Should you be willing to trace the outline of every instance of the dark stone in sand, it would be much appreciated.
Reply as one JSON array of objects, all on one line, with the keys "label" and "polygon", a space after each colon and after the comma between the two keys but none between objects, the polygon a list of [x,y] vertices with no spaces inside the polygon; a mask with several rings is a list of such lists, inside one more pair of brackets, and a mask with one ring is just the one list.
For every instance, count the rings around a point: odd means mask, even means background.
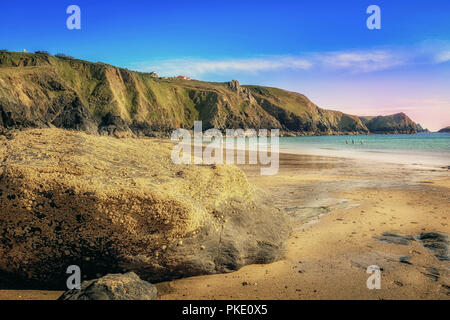
[{"label": "dark stone in sand", "polygon": [[402,263],[412,265],[412,264],[409,260],[412,258],[409,256],[403,256],[399,258],[399,262]]},{"label": "dark stone in sand", "polygon": [[450,296],[450,286],[443,284],[442,283],[442,287],[441,285],[443,291],[444,291],[446,295]]},{"label": "dark stone in sand", "polygon": [[73,289],[64,293],[58,300],[154,300],[157,296],[157,288],[152,284],[142,280],[134,273],[130,272],[125,274],[110,274],[98,279],[91,280],[82,282],[80,289]]},{"label": "dark stone in sand", "polygon": [[377,237],[378,240],[391,244],[405,245],[409,245],[411,240],[414,240],[414,238],[410,236],[402,236],[395,234],[386,232],[381,235],[383,236]]},{"label": "dark stone in sand", "polygon": [[442,261],[450,261],[449,246],[449,240],[447,235],[443,233],[435,232],[431,232],[429,233],[421,233],[417,238],[422,244],[426,248],[432,251],[437,258]]},{"label": "dark stone in sand", "polygon": [[431,267],[430,267],[426,269],[430,273],[423,273],[424,275],[434,281],[438,281],[440,274],[439,270],[435,268]]},{"label": "dark stone in sand", "polygon": [[402,282],[398,281],[395,280],[394,283],[395,284],[400,287],[403,287],[404,284]]}]

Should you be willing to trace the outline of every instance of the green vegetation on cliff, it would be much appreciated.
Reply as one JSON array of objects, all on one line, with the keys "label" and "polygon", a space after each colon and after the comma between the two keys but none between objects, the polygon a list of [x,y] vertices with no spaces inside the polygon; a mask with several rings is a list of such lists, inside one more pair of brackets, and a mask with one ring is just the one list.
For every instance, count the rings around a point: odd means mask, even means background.
[{"label": "green vegetation on cliff", "polygon": [[[194,120],[202,120],[204,129],[215,127],[222,130],[229,128],[279,128],[283,134],[294,135],[352,134],[373,132],[381,130],[410,133],[415,132],[414,123],[409,126],[410,119],[404,120],[400,119],[401,124],[396,126],[396,115],[392,116],[394,123],[383,126],[373,119],[368,122],[355,116],[319,108],[303,95],[281,89],[258,86],[242,86],[236,81],[221,83],[182,80],[171,78],[158,78],[151,74],[136,72],[102,63],[93,63],[68,57],[54,56],[44,53],[17,53],[0,51],[0,128],[43,127],[53,126],[70,129],[81,130],[92,133],[114,134],[118,131],[150,136],[161,132],[166,133],[175,128],[192,128]],[[405,121],[408,127],[402,130]]]}]

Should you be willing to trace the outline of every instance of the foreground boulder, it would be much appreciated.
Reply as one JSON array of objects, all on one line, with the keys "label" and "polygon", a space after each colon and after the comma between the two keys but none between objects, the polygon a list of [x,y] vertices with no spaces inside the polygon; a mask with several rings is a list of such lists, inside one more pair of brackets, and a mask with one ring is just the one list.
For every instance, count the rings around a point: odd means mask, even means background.
[{"label": "foreground boulder", "polygon": [[130,272],[125,274],[109,274],[99,279],[96,279],[82,282],[80,289],[73,289],[64,293],[58,300],[154,300],[157,296],[157,290],[155,286],[148,282],[142,280],[134,273]]},{"label": "foreground boulder", "polygon": [[84,277],[97,278],[105,274],[133,271],[146,281],[160,281],[181,277],[234,271],[247,264],[268,263],[281,258],[283,254],[283,243],[290,231],[285,215],[268,204],[248,182],[243,172],[235,166],[174,165],[170,157],[172,144],[145,139],[118,139],[62,130],[53,128],[28,130],[14,133],[0,142],[0,271],[11,276],[63,287],[67,277],[66,270],[69,265],[79,265]]}]

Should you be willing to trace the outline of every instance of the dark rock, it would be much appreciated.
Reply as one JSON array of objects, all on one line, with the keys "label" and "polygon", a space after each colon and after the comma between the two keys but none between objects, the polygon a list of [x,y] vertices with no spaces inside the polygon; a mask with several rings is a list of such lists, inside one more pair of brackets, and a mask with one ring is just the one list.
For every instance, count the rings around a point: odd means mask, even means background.
[{"label": "dark rock", "polygon": [[91,133],[97,133],[97,124],[93,121],[89,111],[82,103],[78,97],[70,94],[68,95],[63,95],[53,101],[53,105],[49,110],[49,115],[54,117],[50,120],[53,125],[59,128],[69,129]]},{"label": "dark rock", "polygon": [[431,267],[426,269],[430,273],[423,273],[425,276],[436,282],[439,278],[440,277],[440,273],[438,269]]},{"label": "dark rock", "polygon": [[414,240],[414,238],[410,236],[402,236],[392,233],[385,232],[379,237],[377,237],[378,240],[391,244],[405,245],[409,245],[410,243],[410,241]]},{"label": "dark rock", "polygon": [[450,261],[449,246],[449,242],[448,235],[442,233],[436,232],[431,232],[429,233],[421,233],[417,238],[422,244],[426,248],[432,251],[437,258],[442,261]]},{"label": "dark rock", "polygon": [[441,285],[442,289],[446,295],[450,296],[450,286],[443,284]]},{"label": "dark rock", "polygon": [[410,265],[412,265],[412,264],[409,260],[412,258],[409,256],[403,256],[399,258],[399,262],[402,263]]},{"label": "dark rock", "polygon": [[165,138],[169,138],[174,128],[169,125],[153,124],[153,125],[146,122],[141,122],[134,120],[130,126],[131,131],[138,137],[148,137]]},{"label": "dark rock", "polygon": [[395,280],[394,283],[395,284],[400,287],[403,287],[404,285],[402,282]]},{"label": "dark rock", "polygon": [[64,293],[58,300],[155,300],[157,297],[157,288],[152,284],[142,280],[133,272],[130,272],[125,274],[110,274],[98,279],[91,280],[83,282],[80,289],[73,289]]},{"label": "dark rock", "polygon": [[111,113],[107,113],[102,119],[98,127],[98,133],[101,135],[125,136],[131,136],[132,133],[126,122],[119,116],[116,116]]}]

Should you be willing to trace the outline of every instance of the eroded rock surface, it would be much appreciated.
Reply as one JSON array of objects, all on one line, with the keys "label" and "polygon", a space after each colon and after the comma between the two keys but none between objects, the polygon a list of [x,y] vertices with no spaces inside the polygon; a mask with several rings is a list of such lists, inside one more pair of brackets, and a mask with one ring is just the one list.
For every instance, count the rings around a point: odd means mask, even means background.
[{"label": "eroded rock surface", "polygon": [[233,271],[247,264],[272,262],[283,256],[283,243],[290,231],[285,214],[269,205],[248,182],[243,172],[235,166],[174,165],[170,157],[172,144],[146,139],[120,139],[90,135],[53,128],[28,130],[11,134],[0,142],[0,271],[26,279],[64,286],[67,277],[66,268],[70,265],[80,265],[83,274],[90,278],[98,278],[98,274],[134,271],[144,280],[157,281],[189,276]]},{"label": "eroded rock surface", "polygon": [[154,300],[157,296],[157,288],[150,283],[142,280],[134,273],[130,272],[125,274],[109,274],[99,279],[84,281],[81,285],[80,289],[73,289],[64,293],[58,300]]}]

